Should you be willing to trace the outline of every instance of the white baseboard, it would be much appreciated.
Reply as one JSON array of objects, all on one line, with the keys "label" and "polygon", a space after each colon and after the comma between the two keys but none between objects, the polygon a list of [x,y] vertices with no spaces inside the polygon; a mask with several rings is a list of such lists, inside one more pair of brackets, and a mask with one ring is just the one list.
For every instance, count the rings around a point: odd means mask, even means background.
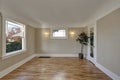
[{"label": "white baseboard", "polygon": [[90,57],[87,57],[88,60],[95,64],[97,63],[95,62],[94,58]]},{"label": "white baseboard", "polygon": [[[44,56],[57,57],[78,57],[78,54],[34,54],[36,55],[31,55],[31,56],[21,61],[6,69],[0,72],[0,78],[1,78],[14,70],[22,65],[30,60],[35,57]],[[110,77],[114,80],[120,80],[120,77],[118,76],[114,73],[109,70],[103,66],[97,63],[95,63],[96,67],[97,67]]]},{"label": "white baseboard", "polygon": [[120,80],[120,77],[118,76],[114,73],[103,66],[98,63],[95,64],[96,66],[97,67],[107,75],[113,79],[114,80]]},{"label": "white baseboard", "polygon": [[57,57],[78,57],[78,54],[36,54],[32,55],[25,59],[15,64],[4,70],[0,72],[0,78],[4,77],[6,75],[11,72],[25,63],[29,61],[33,58],[35,57],[44,56]]},{"label": "white baseboard", "polygon": [[6,69],[0,72],[0,78],[4,77],[6,75],[14,70],[22,65],[30,60],[36,56],[34,55],[32,55],[27,58],[17,63]]},{"label": "white baseboard", "polygon": [[78,54],[74,54],[70,53],[71,54],[65,53],[67,54],[63,53],[65,54],[60,53],[62,54],[58,53],[37,53],[36,55],[37,57],[44,56],[57,57],[78,57]]}]

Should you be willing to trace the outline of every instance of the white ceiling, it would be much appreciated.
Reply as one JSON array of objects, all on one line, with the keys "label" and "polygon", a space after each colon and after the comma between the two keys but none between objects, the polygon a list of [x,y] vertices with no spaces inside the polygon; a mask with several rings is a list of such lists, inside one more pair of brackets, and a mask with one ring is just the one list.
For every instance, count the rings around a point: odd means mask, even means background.
[{"label": "white ceiling", "polygon": [[108,12],[114,8],[117,8],[120,4],[120,0],[3,0],[2,3],[3,12],[4,11],[8,11],[13,13],[14,14],[18,15],[28,22],[29,22],[37,27],[41,27],[41,25],[58,26],[66,26],[75,27],[79,27],[85,24],[86,24],[91,21],[96,19],[96,18],[101,16],[101,14],[104,14]]}]

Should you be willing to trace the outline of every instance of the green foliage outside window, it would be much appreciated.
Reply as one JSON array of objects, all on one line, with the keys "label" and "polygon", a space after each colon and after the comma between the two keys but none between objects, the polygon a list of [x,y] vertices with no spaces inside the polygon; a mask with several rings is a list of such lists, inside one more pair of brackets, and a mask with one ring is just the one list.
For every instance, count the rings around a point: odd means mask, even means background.
[{"label": "green foliage outside window", "polygon": [[22,48],[22,43],[18,42],[6,42],[6,53],[12,52],[15,51],[23,49]]}]

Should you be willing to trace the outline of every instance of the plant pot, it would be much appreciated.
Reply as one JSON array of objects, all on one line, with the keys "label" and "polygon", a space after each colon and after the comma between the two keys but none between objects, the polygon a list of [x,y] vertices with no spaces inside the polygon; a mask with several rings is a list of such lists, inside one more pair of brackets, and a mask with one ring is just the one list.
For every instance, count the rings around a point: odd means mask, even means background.
[{"label": "plant pot", "polygon": [[82,59],[83,59],[84,56],[83,53],[79,53],[79,58]]}]

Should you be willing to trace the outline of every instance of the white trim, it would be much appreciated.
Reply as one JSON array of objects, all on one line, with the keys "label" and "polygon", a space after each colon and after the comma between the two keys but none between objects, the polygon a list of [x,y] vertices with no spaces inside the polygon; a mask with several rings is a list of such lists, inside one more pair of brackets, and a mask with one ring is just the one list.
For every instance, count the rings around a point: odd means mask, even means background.
[{"label": "white trim", "polygon": [[93,63],[96,64],[96,63],[95,59],[89,56],[86,58]]},{"label": "white trim", "polygon": [[95,64],[96,66],[97,67],[107,75],[113,79],[114,80],[120,80],[120,77],[118,76],[114,73],[103,66],[101,64],[97,63]]},{"label": "white trim", "polygon": [[3,17],[2,24],[2,56],[4,56],[6,52],[6,33],[5,35],[6,31],[5,29],[6,29],[5,25],[6,27],[5,18],[6,17]]},{"label": "white trim", "polygon": [[88,33],[89,35],[87,36],[90,36],[90,28],[94,28],[94,51],[93,49],[94,53],[94,57],[92,58],[90,55],[90,38],[89,41],[87,55],[87,59],[89,60],[95,64],[96,63],[97,55],[97,31],[96,22],[95,22],[89,25],[88,26]]},{"label": "white trim", "polygon": [[[25,59],[19,62],[4,70],[0,72],[0,78],[4,77],[6,75],[11,72],[25,63],[31,60],[32,58],[37,57],[44,56],[57,57],[78,57],[78,54],[51,54],[46,53],[42,54],[36,54],[32,55]],[[113,79],[114,80],[120,80],[120,76],[117,76],[117,75],[106,68],[98,63],[94,62],[96,66],[97,67],[107,75]]]},{"label": "white trim", "polygon": [[65,54],[61,53],[38,53],[37,52],[36,57],[44,56],[57,57],[78,57],[78,54],[73,54],[75,53],[71,54],[73,53],[68,54],[70,53],[63,53]]},{"label": "white trim", "polygon": [[11,19],[15,19],[15,21],[19,21],[20,23],[32,25],[30,26],[34,28],[38,28],[42,25],[39,23],[39,24],[30,19],[29,20],[24,17],[23,17],[16,13],[8,10],[1,9],[2,16],[7,17]]},{"label": "white trim", "polygon": [[94,31],[94,47],[95,45],[94,52],[94,60],[96,63],[97,59],[97,22],[95,22]]},{"label": "white trim", "polygon": [[[54,27],[49,30],[51,30],[50,33],[50,38],[53,39],[68,39],[68,28],[62,27],[57,27],[59,28]],[[57,30],[55,29],[61,30],[65,30],[66,32],[66,36],[64,37],[53,37],[53,30]]]},{"label": "white trim", "polygon": [[27,58],[17,63],[6,69],[0,72],[0,78],[4,77],[6,75],[11,72],[25,63],[29,61],[36,56],[34,55],[32,55]]},{"label": "white trim", "polygon": [[12,52],[8,54],[4,55],[2,55],[2,59],[5,59],[16,55],[24,53],[26,50],[17,50],[19,51]]},{"label": "white trim", "polygon": [[[111,4],[107,2],[109,5],[106,5],[106,3],[102,5],[104,6],[101,6],[101,8],[99,8],[99,11],[92,16],[89,20],[84,23],[85,26],[87,24],[88,25],[94,22],[95,21],[96,21],[104,17],[114,11],[120,8],[120,6],[119,2],[116,4],[111,3]],[[120,0],[116,0],[118,1]],[[110,0],[108,0],[108,1],[109,1]],[[113,2],[112,0],[110,2],[112,1]],[[105,6],[106,6],[106,7],[105,8]]]},{"label": "white trim", "polygon": [[[16,21],[3,16],[2,24],[3,22],[2,27],[3,25],[2,30],[2,59],[4,59],[8,58],[12,56],[14,56],[18,54],[20,54],[26,51],[27,50],[26,45],[26,25],[25,25],[22,23],[20,23]],[[24,38],[22,38],[22,49],[20,50],[15,51],[8,53],[6,53],[6,21],[8,21],[12,22],[16,24],[23,25],[24,33]]]}]

